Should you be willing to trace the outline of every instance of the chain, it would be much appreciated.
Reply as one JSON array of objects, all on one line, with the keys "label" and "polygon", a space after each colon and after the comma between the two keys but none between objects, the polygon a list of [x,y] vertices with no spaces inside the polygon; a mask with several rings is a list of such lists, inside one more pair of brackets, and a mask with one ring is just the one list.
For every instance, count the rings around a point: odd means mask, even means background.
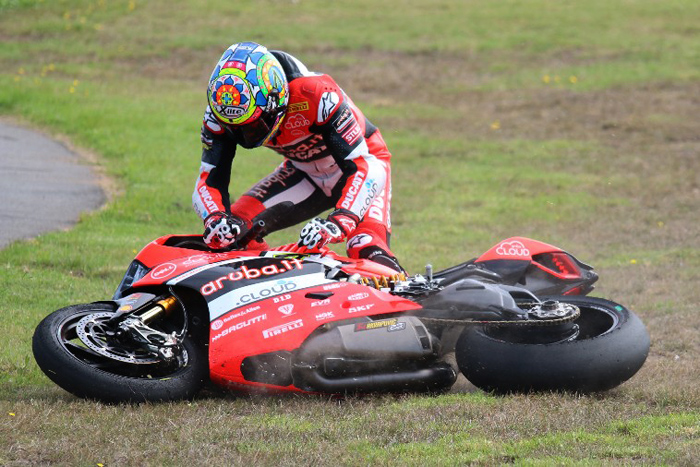
[{"label": "chain", "polygon": [[[443,318],[436,318],[417,316],[420,320],[425,322],[446,325],[470,325],[493,326],[553,326],[573,321],[580,316],[580,308],[574,307],[575,311],[567,316],[556,318],[537,319],[515,320],[459,320]],[[397,282],[408,280],[405,274],[400,273],[392,276],[364,277],[359,278],[359,283],[378,289],[385,288],[393,288]],[[533,307],[537,303],[524,303],[520,305]]]},{"label": "chain", "polygon": [[551,326],[573,321],[580,316],[580,309],[576,306],[576,311],[570,315],[559,318],[547,319],[537,320],[539,319],[517,320],[497,320],[493,321],[461,320],[441,318],[433,318],[417,316],[420,320],[429,323],[433,323],[445,325],[463,325],[500,326]]}]

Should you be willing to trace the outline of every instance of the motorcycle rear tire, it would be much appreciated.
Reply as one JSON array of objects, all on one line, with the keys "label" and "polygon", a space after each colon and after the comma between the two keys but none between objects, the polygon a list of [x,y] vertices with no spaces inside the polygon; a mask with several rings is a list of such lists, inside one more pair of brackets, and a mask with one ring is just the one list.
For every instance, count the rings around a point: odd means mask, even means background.
[{"label": "motorcycle rear tire", "polygon": [[81,317],[94,313],[115,312],[116,307],[111,303],[96,302],[91,304],[75,305],[60,309],[47,316],[36,328],[33,338],[33,354],[38,365],[49,378],[63,389],[79,397],[111,403],[157,401],[170,401],[188,399],[195,395],[206,380],[208,371],[206,349],[186,336],[183,345],[187,355],[187,363],[164,374],[162,370],[156,376],[147,374],[148,370],[138,370],[145,374],[134,376],[119,375],[130,370],[129,363],[112,360],[87,349],[82,349],[69,342],[77,339],[75,326]]},{"label": "motorcycle rear tire", "polygon": [[543,297],[575,305],[581,309],[581,315],[575,322],[578,326],[579,334],[574,340],[542,341],[541,334],[548,332],[544,326],[541,331],[512,327],[467,327],[458,340],[456,347],[457,362],[461,372],[473,385],[490,392],[569,391],[583,393],[602,391],[615,387],[632,377],[642,366],[648,354],[650,342],[646,327],[635,314],[623,306],[605,299],[574,296]]}]

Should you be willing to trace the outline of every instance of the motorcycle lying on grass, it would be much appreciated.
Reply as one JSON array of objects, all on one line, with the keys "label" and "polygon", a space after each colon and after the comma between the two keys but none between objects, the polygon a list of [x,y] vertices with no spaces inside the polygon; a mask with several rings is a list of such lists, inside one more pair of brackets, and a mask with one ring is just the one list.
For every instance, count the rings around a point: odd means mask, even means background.
[{"label": "motorcycle lying on grass", "polygon": [[53,312],[37,326],[33,339],[33,354],[41,370],[59,386],[76,396],[108,402],[181,400],[193,397],[208,381],[231,390],[338,394],[384,392],[443,392],[455,383],[458,370],[479,389],[496,392],[551,391],[593,392],[611,389],[632,377],[644,363],[651,343],[644,325],[632,311],[606,299],[586,297],[598,277],[592,268],[557,247],[522,237],[505,239],[476,259],[433,274],[428,265],[425,273],[407,277],[372,261],[345,258],[328,249],[303,253],[294,244],[264,251],[245,248],[254,238],[260,239],[265,225],[260,221],[229,251],[211,251],[199,236],[166,235],[146,245],[131,263],[111,300],[71,306]]}]

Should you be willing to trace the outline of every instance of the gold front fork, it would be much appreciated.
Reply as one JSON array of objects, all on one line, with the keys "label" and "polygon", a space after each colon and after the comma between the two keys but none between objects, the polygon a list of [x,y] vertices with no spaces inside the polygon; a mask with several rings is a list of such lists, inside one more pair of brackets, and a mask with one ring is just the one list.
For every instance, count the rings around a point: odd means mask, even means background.
[{"label": "gold front fork", "polygon": [[160,300],[152,307],[143,312],[139,316],[144,324],[148,323],[157,317],[162,313],[169,314],[177,303],[177,300],[171,296],[164,299]]}]

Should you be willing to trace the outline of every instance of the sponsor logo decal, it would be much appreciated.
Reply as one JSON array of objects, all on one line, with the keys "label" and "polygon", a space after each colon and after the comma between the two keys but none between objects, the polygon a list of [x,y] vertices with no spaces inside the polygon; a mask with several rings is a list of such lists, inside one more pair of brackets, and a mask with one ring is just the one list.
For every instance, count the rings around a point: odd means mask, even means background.
[{"label": "sponsor logo decal", "polygon": [[337,93],[333,92],[324,92],[321,97],[319,104],[318,113],[318,122],[321,123],[325,122],[332,114],[336,108],[339,102],[339,97]]},{"label": "sponsor logo decal", "polygon": [[365,176],[366,176],[364,172],[358,170],[355,174],[352,181],[347,193],[344,199],[341,204],[341,207],[345,209],[350,209],[354,200],[361,189]]},{"label": "sponsor logo decal", "polygon": [[362,247],[371,243],[372,239],[371,235],[364,234],[360,234],[351,238],[348,242],[348,249],[357,248]]},{"label": "sponsor logo decal", "polygon": [[335,284],[331,284],[323,286],[323,290],[329,290],[341,288],[347,286],[347,283],[333,283]]},{"label": "sponsor logo decal", "polygon": [[268,193],[268,189],[275,183],[287,188],[286,179],[296,173],[296,169],[292,167],[282,167],[272,174],[266,177],[248,191],[247,195],[259,198],[259,199],[263,200]]},{"label": "sponsor logo decal", "polygon": [[386,192],[385,188],[380,194],[374,201],[367,214],[368,217],[376,220],[380,222],[384,222],[384,216],[383,212],[385,207],[385,202],[384,200]]},{"label": "sponsor logo decal", "polygon": [[329,319],[334,319],[335,317],[333,313],[333,312],[328,311],[330,312],[325,312],[315,315],[315,317],[316,321],[321,321]]},{"label": "sponsor logo decal", "polygon": [[325,155],[330,155],[327,147],[323,141],[323,136],[319,134],[314,134],[296,143],[285,146],[281,149],[286,158],[301,161],[309,160],[316,157],[319,158]]},{"label": "sponsor logo decal", "polygon": [[303,319],[297,319],[297,320],[267,329],[262,331],[263,337],[266,339],[277,336],[290,331],[296,329],[303,327]]},{"label": "sponsor logo decal", "polygon": [[119,312],[126,312],[134,310],[134,305],[138,302],[142,295],[141,293],[135,293],[118,301],[122,305],[118,309]]},{"label": "sponsor logo decal", "polygon": [[290,281],[281,281],[276,285],[261,289],[257,291],[240,295],[239,302],[243,304],[260,300],[280,294],[297,288],[297,283]]},{"label": "sponsor logo decal", "polygon": [[354,307],[350,307],[348,311],[349,314],[363,312],[368,311],[375,305],[373,304],[366,304],[368,305],[363,305]]},{"label": "sponsor logo decal", "polygon": [[406,323],[404,322],[399,322],[399,323],[391,325],[387,328],[388,332],[400,331],[405,329],[406,327]]},{"label": "sponsor logo decal", "polygon": [[[241,62],[237,61],[227,61],[222,67],[222,69],[227,69],[234,68],[239,69],[245,71],[245,64]],[[253,50],[253,47],[242,46],[238,48],[242,50],[248,49],[246,50]]]},{"label": "sponsor logo decal", "polygon": [[214,212],[219,210],[216,204],[208,190],[205,184],[198,189],[201,199],[209,211],[210,212]]},{"label": "sponsor logo decal", "polygon": [[230,259],[230,255],[227,253],[211,253],[209,254],[204,254],[194,255],[189,257],[181,263],[182,265],[188,267],[204,263],[211,263],[228,259]]},{"label": "sponsor logo decal", "polygon": [[376,195],[378,190],[378,186],[374,179],[371,179],[365,182],[365,186],[367,189],[367,195],[365,196],[364,203],[360,211],[360,216],[363,217]]},{"label": "sponsor logo decal", "polygon": [[331,301],[330,299],[324,299],[322,300],[316,301],[311,303],[310,306],[313,307],[321,306],[330,305]]},{"label": "sponsor logo decal", "polygon": [[398,319],[392,319],[376,321],[361,323],[357,323],[355,326],[355,332],[376,329],[385,328],[389,328],[398,324]]},{"label": "sponsor logo decal", "polygon": [[252,114],[251,103],[255,98],[253,95],[253,90],[239,75],[225,75],[218,78],[210,84],[209,93],[212,110],[220,116],[233,120]]},{"label": "sponsor logo decal", "polygon": [[186,267],[193,266],[199,264],[205,263],[208,260],[207,255],[201,254],[199,255],[194,255],[189,257],[185,260],[182,263],[183,266],[188,266]]},{"label": "sponsor logo decal", "polygon": [[311,125],[311,123],[304,115],[300,114],[296,114],[289,118],[285,123],[284,127],[289,130],[296,129]]},{"label": "sponsor logo decal", "polygon": [[[232,325],[227,328],[218,334],[212,337],[212,343],[223,337],[227,335],[249,326],[266,320],[267,316],[266,314],[262,314],[240,322]],[[215,323],[221,320],[218,320],[213,323]]]},{"label": "sponsor logo decal", "polygon": [[334,219],[338,221],[346,232],[353,232],[357,227],[357,225],[355,221],[347,217],[341,216]]},{"label": "sponsor logo decal", "polygon": [[378,185],[374,179],[371,179],[364,181],[365,173],[358,170],[353,178],[350,186],[347,191],[340,207],[350,210],[358,195],[362,189],[363,185],[366,189],[362,205],[360,208],[360,217],[363,217],[376,195],[378,190]]},{"label": "sponsor logo decal", "polygon": [[352,146],[361,136],[361,128],[356,123],[347,130],[341,136],[345,141],[348,145]]},{"label": "sponsor logo decal", "polygon": [[223,319],[224,323],[228,322],[239,317],[243,316],[256,311],[260,310],[260,305],[255,305],[257,306],[251,306],[240,312],[227,316]]},{"label": "sponsor logo decal", "polygon": [[356,121],[349,107],[346,107],[335,120],[333,123],[333,125],[337,132],[341,132],[348,124],[357,122]]},{"label": "sponsor logo decal", "polygon": [[279,311],[284,315],[288,316],[294,313],[293,311],[294,309],[294,304],[288,304],[278,307],[278,311]]},{"label": "sponsor logo decal", "polygon": [[303,264],[299,259],[294,258],[280,261],[284,267],[280,267],[276,264],[268,265],[258,268],[249,268],[244,265],[238,270],[218,278],[203,285],[200,289],[200,293],[205,296],[208,296],[223,289],[226,281],[234,282],[244,279],[255,279],[264,276],[276,275],[294,269],[303,269]]},{"label": "sponsor logo decal", "polygon": [[291,299],[292,295],[291,294],[287,294],[282,296],[276,297],[273,299],[273,303],[277,303]]},{"label": "sponsor logo decal", "polygon": [[293,113],[298,112],[305,111],[309,109],[309,103],[306,101],[302,102],[289,104],[288,109],[288,113]]},{"label": "sponsor logo decal", "polygon": [[159,266],[150,273],[151,278],[155,280],[159,280],[164,279],[173,275],[177,268],[176,264],[170,263],[164,263]]},{"label": "sponsor logo decal", "polygon": [[513,241],[511,242],[504,242],[497,247],[496,253],[503,256],[515,256],[528,257],[530,256],[530,252],[521,242],[517,241]]},{"label": "sponsor logo decal", "polygon": [[365,299],[369,297],[369,293],[363,292],[359,293],[356,293],[347,297],[348,300],[352,301],[356,301]]},{"label": "sponsor logo decal", "polygon": [[296,277],[292,280],[281,279],[266,281],[243,286],[229,291],[208,302],[210,318],[211,322],[237,308],[252,306],[256,302],[292,292],[292,291],[323,284],[331,282],[325,278],[323,273],[314,273]]},{"label": "sponsor logo decal", "polygon": [[218,330],[222,328],[224,323],[223,320],[218,319],[211,324],[211,329],[214,330]]}]

